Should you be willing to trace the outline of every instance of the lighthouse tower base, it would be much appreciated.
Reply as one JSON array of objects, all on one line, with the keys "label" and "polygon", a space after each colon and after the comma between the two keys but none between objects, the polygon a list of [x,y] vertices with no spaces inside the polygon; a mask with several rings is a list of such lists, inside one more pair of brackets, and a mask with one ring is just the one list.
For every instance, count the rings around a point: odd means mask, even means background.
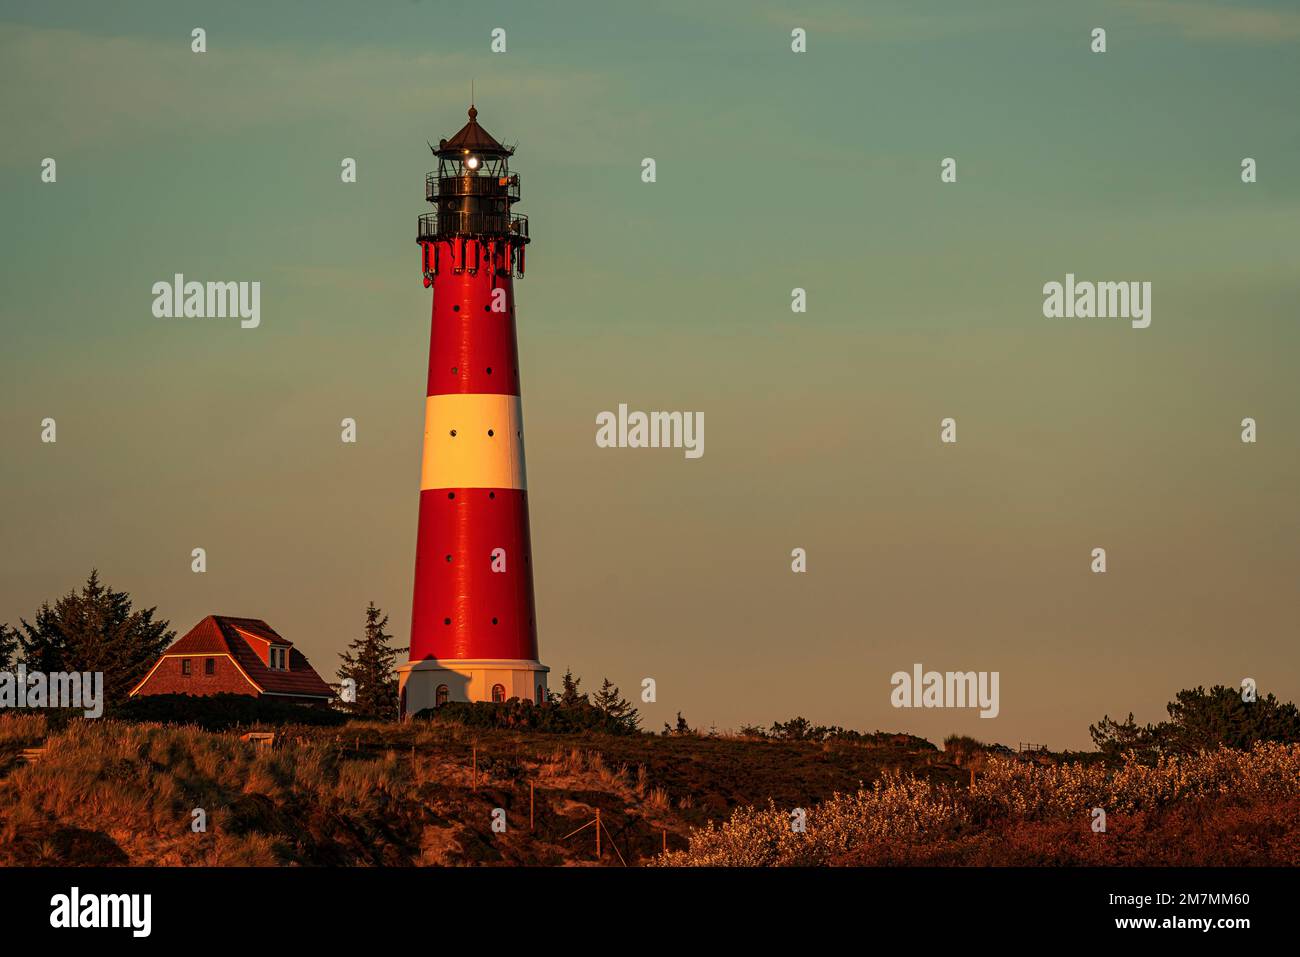
[{"label": "lighthouse tower base", "polygon": [[441,660],[427,659],[408,663],[397,668],[402,719],[447,701],[472,702],[490,702],[494,700],[494,688],[502,701],[513,697],[539,704],[546,702],[548,668],[537,661],[517,659],[451,659]]}]

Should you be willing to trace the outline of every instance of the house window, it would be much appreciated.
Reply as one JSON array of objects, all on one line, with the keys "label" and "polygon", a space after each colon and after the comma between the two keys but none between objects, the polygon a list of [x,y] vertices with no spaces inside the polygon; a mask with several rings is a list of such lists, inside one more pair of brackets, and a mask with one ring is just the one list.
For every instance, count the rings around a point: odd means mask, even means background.
[{"label": "house window", "polygon": [[274,670],[288,670],[288,649],[281,647],[273,647],[270,649],[269,662],[270,668]]},{"label": "house window", "polygon": [[501,703],[505,701],[505,689],[503,685],[499,684],[495,684],[492,688],[492,701],[495,703]]},{"label": "house window", "polygon": [[448,702],[449,698],[449,689],[447,685],[443,684],[437,687],[436,692],[435,705],[440,707]]},{"label": "house window", "polygon": [[181,658],[181,672],[183,676],[191,676],[191,658]]},{"label": "house window", "polygon": [[215,673],[215,658],[205,658],[204,672],[206,676],[213,676]]}]

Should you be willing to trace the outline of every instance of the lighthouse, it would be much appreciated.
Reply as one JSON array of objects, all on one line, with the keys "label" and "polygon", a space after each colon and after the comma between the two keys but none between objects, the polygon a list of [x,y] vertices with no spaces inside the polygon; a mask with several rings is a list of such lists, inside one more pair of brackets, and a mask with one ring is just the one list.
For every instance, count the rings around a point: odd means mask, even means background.
[{"label": "lighthouse", "polygon": [[466,125],[433,150],[439,167],[426,175],[425,198],[435,209],[419,217],[417,238],[421,251],[424,284],[433,294],[409,662],[398,669],[402,716],[452,701],[546,700],[548,669],[539,662],[532,574],[519,365],[516,332],[514,277],[524,275],[528,219],[512,211],[520,199],[520,177],[508,167],[512,153],[477,123],[477,111],[471,104]]}]

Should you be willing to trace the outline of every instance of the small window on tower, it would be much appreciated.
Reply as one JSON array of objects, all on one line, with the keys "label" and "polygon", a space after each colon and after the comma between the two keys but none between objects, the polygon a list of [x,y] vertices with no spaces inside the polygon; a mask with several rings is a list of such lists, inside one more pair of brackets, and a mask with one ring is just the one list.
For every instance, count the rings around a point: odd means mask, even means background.
[{"label": "small window on tower", "polygon": [[499,684],[495,684],[492,688],[492,701],[495,703],[503,703],[505,700],[505,689],[503,685]]},{"label": "small window on tower", "polygon": [[447,685],[443,684],[438,686],[436,690],[435,705],[439,707],[447,703],[449,699],[449,689]]}]

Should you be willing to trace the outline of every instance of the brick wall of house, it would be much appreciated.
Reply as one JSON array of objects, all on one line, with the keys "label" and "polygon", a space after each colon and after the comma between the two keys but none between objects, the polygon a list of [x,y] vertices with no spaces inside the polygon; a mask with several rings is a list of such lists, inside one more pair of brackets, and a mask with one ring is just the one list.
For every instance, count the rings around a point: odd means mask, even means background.
[{"label": "brick wall of house", "polygon": [[[220,693],[230,693],[256,695],[256,690],[227,656],[190,655],[191,675],[182,675],[181,657],[165,657],[136,695],[171,694],[210,695]],[[215,660],[215,675],[205,675],[205,660],[211,656]]]}]

